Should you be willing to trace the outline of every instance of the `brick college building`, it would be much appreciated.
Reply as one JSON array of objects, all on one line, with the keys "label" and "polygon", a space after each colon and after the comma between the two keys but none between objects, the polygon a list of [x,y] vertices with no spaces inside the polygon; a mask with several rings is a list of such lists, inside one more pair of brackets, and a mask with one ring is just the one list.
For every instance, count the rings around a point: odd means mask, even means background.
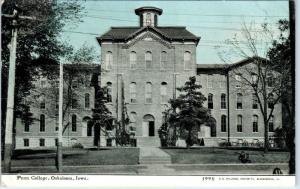
[{"label": "brick college building", "polygon": [[[100,82],[103,87],[107,87],[109,99],[107,106],[116,120],[120,121],[122,117],[122,112],[125,108],[130,120],[127,130],[135,135],[137,146],[159,146],[160,142],[157,131],[162,124],[163,118],[162,112],[169,107],[168,100],[179,95],[175,88],[183,86],[190,76],[196,76],[197,80],[202,86],[201,92],[208,98],[204,105],[209,108],[216,121],[216,127],[213,136],[210,126],[201,125],[198,137],[205,140],[205,146],[216,146],[229,139],[235,145],[246,141],[250,143],[263,142],[264,132],[263,119],[256,100],[251,91],[243,90],[239,83],[242,68],[254,66],[252,59],[243,60],[234,64],[196,64],[196,48],[201,38],[188,31],[186,27],[158,26],[158,17],[163,13],[161,9],[153,7],[142,7],[135,10],[135,14],[139,16],[140,27],[113,27],[97,39],[101,48],[101,54],[102,58]],[[64,134],[64,146],[70,146],[80,142],[83,146],[93,146],[96,132],[89,123],[92,113],[94,94],[92,88],[86,84],[91,78],[93,73],[100,72],[100,68],[95,65],[87,65],[82,67],[84,74],[78,78],[85,78],[85,82],[79,82],[76,90],[78,94],[78,106],[69,112],[69,119],[70,123]],[[32,108],[33,114],[39,120],[26,127],[21,121],[17,120],[16,135],[16,148],[28,148],[50,146],[55,146],[57,121],[56,120],[57,114],[50,116],[43,110]],[[282,110],[280,104],[276,104],[269,125],[269,136],[274,135],[275,127],[282,127]],[[100,137],[100,146],[115,145],[114,137],[115,129],[109,130],[107,134]],[[49,101],[44,109],[53,105]],[[37,80],[38,85],[45,80]],[[84,70],[94,70],[89,73]]]}]

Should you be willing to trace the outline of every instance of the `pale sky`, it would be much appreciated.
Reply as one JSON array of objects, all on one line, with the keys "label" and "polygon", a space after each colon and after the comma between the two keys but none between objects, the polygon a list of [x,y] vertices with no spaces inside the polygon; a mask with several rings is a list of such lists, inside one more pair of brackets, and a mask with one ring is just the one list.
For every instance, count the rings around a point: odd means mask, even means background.
[{"label": "pale sky", "polygon": [[[89,45],[94,46],[99,56],[100,54],[100,47],[95,39],[98,33],[100,35],[108,31],[110,27],[129,26],[139,26],[139,17],[134,13],[134,9],[144,6],[154,6],[163,9],[163,14],[158,17],[158,26],[186,26],[187,30],[202,38],[197,47],[197,64],[204,64],[223,63],[220,59],[217,52],[226,48],[224,41],[241,32],[242,23],[248,23],[255,22],[255,26],[259,27],[261,23],[267,22],[271,24],[275,32],[277,27],[276,22],[280,19],[284,18],[288,19],[289,13],[288,0],[276,1],[159,1],[90,1],[82,1],[86,13],[82,22],[75,26],[70,25],[66,27],[62,39],[67,41],[73,45],[77,49],[85,43]],[[221,46],[218,48],[215,46]]]}]

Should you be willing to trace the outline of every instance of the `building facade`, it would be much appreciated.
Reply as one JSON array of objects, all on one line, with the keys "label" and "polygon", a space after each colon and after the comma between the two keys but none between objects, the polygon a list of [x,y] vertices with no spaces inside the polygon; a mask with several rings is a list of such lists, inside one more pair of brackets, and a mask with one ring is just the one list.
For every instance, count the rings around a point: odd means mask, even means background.
[{"label": "building facade", "polygon": [[[258,106],[251,90],[244,90],[237,82],[242,73],[241,69],[253,64],[251,58],[231,65],[214,64],[200,65],[196,63],[196,48],[201,38],[196,36],[183,27],[158,26],[158,22],[163,10],[153,7],[142,7],[135,10],[140,22],[140,27],[113,27],[97,39],[101,47],[102,69],[99,80],[101,86],[107,88],[107,106],[115,119],[113,125],[122,120],[124,111],[131,121],[126,127],[126,130],[134,135],[138,146],[159,146],[160,142],[157,132],[163,121],[163,111],[169,108],[168,100],[179,95],[175,88],[183,86],[190,76],[196,76],[197,80],[202,86],[201,92],[208,98],[204,105],[209,108],[216,121],[216,134],[212,136],[211,128],[202,124],[198,137],[204,141],[205,146],[217,146],[221,143],[229,141],[234,144],[263,142],[264,134],[263,120]],[[67,131],[64,135],[64,145],[69,146],[79,143],[85,146],[92,146],[96,144],[95,139],[98,133],[89,123],[94,96],[92,88],[80,83],[75,90],[80,94],[80,106],[71,110],[69,117],[71,123],[66,127]],[[30,126],[30,132],[23,132],[29,127],[19,122],[17,127],[16,144],[17,148],[26,148],[42,146],[54,146],[56,135],[55,130],[56,126],[55,117],[51,118],[40,109],[33,109],[34,115],[40,118]],[[269,136],[274,135],[275,128],[282,126],[281,104],[276,104],[269,127]],[[99,141],[101,146],[116,145],[114,138],[104,134]],[[101,70],[96,66],[90,66],[87,70],[95,70],[81,75],[90,78],[90,74]],[[91,99],[89,108],[79,108],[86,107],[87,99]],[[113,137],[115,129],[108,131]],[[41,127],[46,129],[41,133]],[[85,97],[86,93],[90,96]]]}]

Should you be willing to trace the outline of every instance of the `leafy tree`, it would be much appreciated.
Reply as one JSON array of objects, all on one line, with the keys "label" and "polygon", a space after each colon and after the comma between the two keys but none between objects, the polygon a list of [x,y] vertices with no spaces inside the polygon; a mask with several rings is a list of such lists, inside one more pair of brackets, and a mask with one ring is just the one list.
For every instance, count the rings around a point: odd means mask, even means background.
[{"label": "leafy tree", "polygon": [[[2,6],[2,14],[12,14],[14,7],[16,3],[21,10],[20,15],[35,16],[38,20],[23,20],[19,19],[18,25],[19,29],[17,41],[16,79],[15,94],[15,111],[17,115],[14,115],[28,120],[29,112],[29,108],[23,102],[25,97],[30,96],[30,91],[33,87],[33,79],[38,73],[36,69],[32,69],[32,65],[38,65],[45,71],[44,74],[47,74],[53,70],[47,69],[47,65],[52,65],[59,62],[60,58],[66,56],[72,52],[72,47],[59,39],[61,33],[65,25],[70,22],[74,25],[79,22],[82,14],[83,7],[76,1],[58,1],[45,0],[47,1],[33,0],[20,1],[12,0],[6,0]],[[9,44],[11,40],[11,28],[12,30],[11,20],[2,16],[1,19],[2,24],[1,41],[2,51],[1,55],[2,63],[2,76],[1,80],[2,92],[1,106],[2,124],[2,140],[4,139],[5,131],[6,106],[7,92],[7,87],[9,52]]]},{"label": "leafy tree", "polygon": [[[202,87],[198,83],[197,85],[195,77],[190,77],[183,87],[177,88],[177,90],[182,93],[176,99],[172,99],[168,102],[170,102],[172,111],[167,111],[169,112],[167,116],[167,121],[169,125],[169,129],[173,127],[173,132],[176,133],[177,127],[179,132],[180,137],[184,138],[186,142],[187,148],[188,148],[197,142],[198,136],[198,132],[200,129],[200,125],[208,122],[212,118],[208,109],[202,106],[206,99],[202,93],[198,90]],[[165,132],[166,129],[160,129]],[[166,127],[166,125],[163,126]]]},{"label": "leafy tree", "polygon": [[[98,131],[100,132],[94,135],[100,137],[100,133],[102,129],[103,132],[106,132],[106,126],[108,126],[112,127],[112,125],[108,125],[111,123],[109,121],[113,119],[111,113],[105,104],[107,101],[107,88],[105,87],[101,88],[99,84],[98,78],[99,74],[94,74],[92,78],[92,84],[90,84],[94,87],[95,95],[95,107],[93,110],[92,120],[94,127],[98,127]],[[100,138],[95,138],[97,144],[100,145]]]}]

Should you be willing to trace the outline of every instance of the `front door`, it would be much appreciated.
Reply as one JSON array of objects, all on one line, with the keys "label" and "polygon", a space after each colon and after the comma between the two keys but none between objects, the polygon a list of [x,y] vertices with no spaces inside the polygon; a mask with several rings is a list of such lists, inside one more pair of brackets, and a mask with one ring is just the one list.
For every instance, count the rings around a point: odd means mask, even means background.
[{"label": "front door", "polygon": [[149,121],[149,136],[155,136],[155,130],[154,121]]}]

